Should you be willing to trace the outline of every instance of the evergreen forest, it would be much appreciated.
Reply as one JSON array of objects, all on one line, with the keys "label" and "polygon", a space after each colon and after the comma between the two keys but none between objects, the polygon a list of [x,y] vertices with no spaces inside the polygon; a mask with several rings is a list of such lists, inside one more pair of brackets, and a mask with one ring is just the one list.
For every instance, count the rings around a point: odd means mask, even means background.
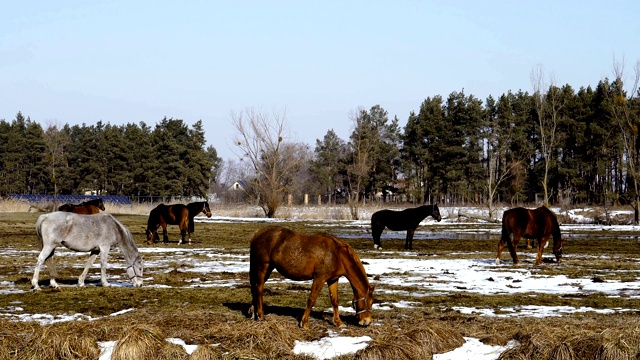
[{"label": "evergreen forest", "polygon": [[[428,97],[409,115],[404,128],[379,105],[358,109],[351,120],[353,125],[349,139],[342,139],[330,128],[308,153],[296,152],[306,163],[288,177],[288,193],[300,200],[304,194],[321,197],[325,202],[356,201],[394,201],[456,203],[495,204],[624,204],[638,208],[640,179],[640,98],[636,87],[626,91],[621,76],[613,80],[603,79],[595,87],[541,86],[530,92],[518,90],[482,100],[464,90]],[[241,181],[250,187],[255,178],[269,175],[245,171],[234,179],[221,180],[218,173],[221,167],[234,165],[219,158],[213,145],[207,148],[201,120],[189,127],[182,120],[165,118],[153,128],[144,123],[120,125],[105,124],[44,127],[19,113],[12,121],[0,120],[0,196],[15,193],[40,194],[74,194],[90,190],[102,194],[132,196],[204,196],[212,192],[224,192],[233,181]]]}]

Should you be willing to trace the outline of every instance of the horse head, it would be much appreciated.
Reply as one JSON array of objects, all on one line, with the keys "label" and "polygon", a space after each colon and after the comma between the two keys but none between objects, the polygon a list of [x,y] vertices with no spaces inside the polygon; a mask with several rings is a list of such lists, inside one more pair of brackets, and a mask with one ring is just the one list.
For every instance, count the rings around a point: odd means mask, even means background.
[{"label": "horse head", "polygon": [[211,217],[212,215],[208,202],[205,201],[204,204],[202,212],[208,217]]},{"label": "horse head", "polygon": [[97,206],[100,210],[104,211],[106,210],[103,202],[102,198],[98,198],[100,199],[97,199]]},{"label": "horse head", "polygon": [[554,239],[555,246],[554,247],[553,252],[556,257],[556,261],[559,263],[561,260],[563,253],[563,241],[561,237],[557,238],[559,239]]},{"label": "horse head", "polygon": [[150,245],[154,243],[159,241],[159,236],[157,232],[158,231],[153,231],[146,227],[145,232],[147,240],[147,244]]},{"label": "horse head", "polygon": [[143,280],[143,270],[142,259],[137,255],[132,264],[126,268],[126,272],[129,279],[132,283],[134,287],[138,287],[142,286]]},{"label": "horse head", "polygon": [[442,218],[437,204],[434,204],[432,208],[432,211],[431,216],[439,222],[440,222]]},{"label": "horse head", "polygon": [[356,312],[356,316],[358,317],[358,324],[361,326],[367,326],[371,324],[373,320],[372,313],[372,307],[374,299],[373,296],[373,292],[376,286],[372,285],[368,287],[367,292],[364,297],[352,300],[352,306]]}]

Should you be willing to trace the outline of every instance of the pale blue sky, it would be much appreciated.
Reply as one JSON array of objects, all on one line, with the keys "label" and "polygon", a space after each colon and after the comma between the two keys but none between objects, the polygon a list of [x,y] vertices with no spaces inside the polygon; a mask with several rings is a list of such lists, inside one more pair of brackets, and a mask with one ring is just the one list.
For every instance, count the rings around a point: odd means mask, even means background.
[{"label": "pale blue sky", "polygon": [[0,15],[0,119],[13,120],[18,111],[42,124],[95,124],[98,120],[115,124],[144,122],[153,126],[165,116],[183,119],[189,126],[201,118],[205,125],[207,141],[226,159],[236,158],[231,151],[234,134],[230,114],[250,107],[269,111],[286,109],[292,137],[312,147],[331,128],[346,141],[353,126],[348,115],[359,107],[382,106],[404,126],[411,110],[417,111],[423,99],[462,90],[483,100],[489,95],[496,97],[510,90],[531,90],[530,73],[539,64],[560,84],[569,84],[575,88],[592,85],[612,74],[613,57],[626,60],[629,76],[640,57],[640,1],[238,1],[2,1]]}]

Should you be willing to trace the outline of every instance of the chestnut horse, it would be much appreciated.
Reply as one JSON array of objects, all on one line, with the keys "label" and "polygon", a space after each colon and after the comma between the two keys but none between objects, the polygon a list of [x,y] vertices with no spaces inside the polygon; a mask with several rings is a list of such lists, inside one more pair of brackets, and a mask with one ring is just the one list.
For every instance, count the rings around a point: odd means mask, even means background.
[{"label": "chestnut horse", "polygon": [[400,211],[389,210],[387,209],[378,211],[373,214],[371,218],[371,227],[374,244],[374,248],[381,249],[380,237],[383,231],[386,227],[394,231],[398,231],[407,230],[405,249],[411,250],[413,238],[415,231],[419,225],[426,217],[431,216],[439,222],[441,217],[437,203],[434,205],[425,205],[414,208],[410,208]]},{"label": "chestnut horse", "polygon": [[102,199],[100,198],[95,199],[83,202],[77,205],[71,204],[64,204],[59,207],[58,211],[72,212],[78,214],[96,214],[100,212],[100,210],[105,211],[105,207]]},{"label": "chestnut horse", "polygon": [[518,244],[521,238],[538,240],[538,251],[536,261],[536,265],[542,264],[542,254],[543,250],[547,245],[550,237],[553,237],[554,245],[552,249],[558,263],[562,258],[563,242],[558,221],[556,215],[550,210],[544,206],[532,210],[520,207],[511,209],[504,212],[502,220],[502,234],[498,246],[498,251],[496,260],[496,264],[500,264],[500,257],[506,243],[515,265],[519,262],[516,250]]},{"label": "chestnut horse", "polygon": [[338,279],[344,275],[350,283],[355,297],[351,304],[355,310],[359,325],[368,326],[372,321],[372,310],[374,286],[370,286],[365,270],[358,256],[350,246],[336,237],[326,233],[309,235],[298,233],[292,230],[277,226],[268,226],[256,232],[250,241],[250,282],[252,297],[252,304],[249,310],[251,317],[257,320],[264,320],[263,299],[264,285],[275,268],[282,276],[296,281],[313,280],[305,311],[299,323],[300,327],[307,328],[311,310],[324,283],[327,283],[333,311],[333,323],[337,326],[343,326],[338,309]]},{"label": "chestnut horse", "polygon": [[194,217],[201,212],[210,217],[211,213],[208,202],[196,202],[185,205],[183,204],[176,204],[170,205],[160,204],[153,209],[150,213],[146,230],[147,244],[158,243],[159,237],[157,230],[161,226],[163,230],[163,241],[165,244],[169,242],[167,230],[167,225],[178,225],[181,233],[181,238],[177,244],[191,243],[190,235],[194,230]]}]

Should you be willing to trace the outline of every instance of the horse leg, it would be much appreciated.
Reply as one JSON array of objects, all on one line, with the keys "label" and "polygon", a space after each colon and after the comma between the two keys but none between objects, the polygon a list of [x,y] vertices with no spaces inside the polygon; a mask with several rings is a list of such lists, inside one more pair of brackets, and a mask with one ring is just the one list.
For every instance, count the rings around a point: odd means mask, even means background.
[{"label": "horse leg", "polygon": [[55,288],[59,287],[54,278],[55,272],[55,267],[53,262],[51,258],[54,254],[54,248],[50,248],[46,247],[48,248],[43,248],[38,256],[31,283],[32,283],[32,290],[40,290],[39,281],[39,274],[42,266],[47,260],[47,266],[49,270],[50,274],[50,285]]},{"label": "horse leg", "polygon": [[526,248],[528,249],[532,249],[534,244],[533,241],[533,239],[526,239],[526,245],[527,243]]},{"label": "horse leg", "polygon": [[502,251],[506,245],[505,241],[501,237],[501,239],[498,244],[498,248],[496,261],[496,265],[500,265]]},{"label": "horse leg", "polygon": [[261,266],[251,264],[250,267],[250,282],[252,297],[252,304],[249,310],[249,314],[252,319],[259,320],[264,320],[263,297],[264,284],[270,276],[274,268],[266,264],[261,264]]},{"label": "horse leg", "polygon": [[169,240],[167,230],[167,226],[165,225],[162,226],[163,232],[163,243],[166,244],[170,241]]},{"label": "horse leg", "polygon": [[312,285],[311,290],[304,313],[299,323],[299,327],[308,328],[309,317],[313,306],[320,292],[325,281],[318,278],[314,278]]},{"label": "horse leg", "polygon": [[100,250],[101,272],[101,283],[103,287],[109,287],[110,285],[107,280],[106,273],[108,256],[109,248],[105,248],[107,249],[102,249]]},{"label": "horse leg", "polygon": [[544,237],[542,238],[538,238],[538,251],[535,265],[540,265],[542,262],[542,254],[544,249],[548,244],[549,239],[548,237]]},{"label": "horse leg", "polygon": [[181,228],[181,239],[179,243],[180,244],[186,244],[188,238],[189,245],[191,242],[190,235],[188,232],[187,225]]},{"label": "horse leg", "polygon": [[344,326],[340,318],[339,314],[338,291],[338,281],[336,280],[332,282],[327,282],[329,291],[330,299],[333,310],[333,322],[336,327],[340,327]]},{"label": "horse leg", "polygon": [[519,243],[521,236],[521,234],[516,234],[518,233],[514,232],[512,240],[510,237],[506,240],[508,248],[514,264],[518,264],[519,262],[518,256],[516,250],[518,242]]},{"label": "horse leg", "polygon": [[412,250],[412,242],[415,230],[416,229],[408,229],[407,232],[405,246],[405,250]]},{"label": "horse leg", "polygon": [[94,262],[98,254],[98,252],[92,251],[85,265],[85,267],[83,271],[78,280],[78,286],[80,287],[84,287],[85,285],[85,281],[86,275],[87,275],[90,268]]},{"label": "horse leg", "polygon": [[374,244],[374,249],[382,249],[381,243],[380,240],[381,235],[384,229],[384,226],[379,226],[376,224],[372,224],[372,233]]}]

